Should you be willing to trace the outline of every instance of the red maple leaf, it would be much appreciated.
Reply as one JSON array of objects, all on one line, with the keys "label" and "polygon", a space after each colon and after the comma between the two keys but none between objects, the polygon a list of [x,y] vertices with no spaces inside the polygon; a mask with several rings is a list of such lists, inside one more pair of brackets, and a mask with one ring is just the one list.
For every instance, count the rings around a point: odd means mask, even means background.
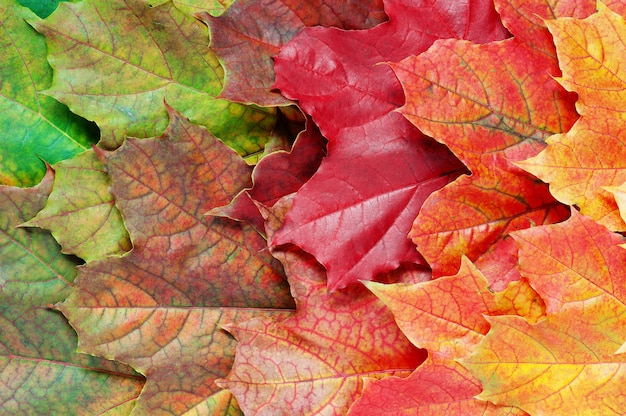
[{"label": "red maple leaf", "polygon": [[237,195],[229,205],[211,210],[209,214],[223,216],[252,224],[259,232],[264,233],[264,220],[256,204],[261,204],[270,207],[284,196],[297,191],[316,171],[326,153],[326,139],[322,136],[317,127],[309,117],[307,121],[307,128],[298,135],[290,152],[282,151],[276,151],[262,158],[254,168],[252,175],[253,185]]},{"label": "red maple leaf", "polygon": [[288,100],[270,89],[274,80],[274,72],[271,58],[284,45],[306,27],[316,26],[337,27],[348,29],[365,29],[381,22],[385,19],[381,0],[237,0],[221,17],[214,17],[205,12],[200,13],[199,17],[207,23],[211,30],[211,47],[218,55],[224,64],[226,76],[224,88],[220,95],[229,100],[269,106],[289,104]]},{"label": "red maple leaf", "polygon": [[339,289],[360,279],[371,280],[379,273],[395,269],[402,263],[413,263],[422,261],[407,236],[411,224],[426,197],[465,171],[463,166],[447,149],[423,135],[395,111],[405,101],[401,87],[388,66],[380,63],[397,60],[425,51],[436,39],[453,37],[466,38],[479,42],[505,38],[506,34],[490,1],[464,2],[455,6],[427,1],[389,1],[384,4],[390,20],[367,31],[344,31],[332,28],[307,28],[283,48],[276,58],[277,87],[289,98],[298,100],[302,109],[311,115],[329,141],[328,155],[313,178],[300,189],[283,227],[272,244],[294,243],[311,253],[327,268],[329,289]]}]

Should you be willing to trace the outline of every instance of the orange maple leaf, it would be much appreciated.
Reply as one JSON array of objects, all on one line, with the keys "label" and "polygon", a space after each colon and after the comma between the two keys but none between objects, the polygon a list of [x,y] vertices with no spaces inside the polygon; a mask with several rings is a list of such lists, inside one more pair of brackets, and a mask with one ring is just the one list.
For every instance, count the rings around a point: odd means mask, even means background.
[{"label": "orange maple leaf", "polygon": [[563,75],[558,81],[568,90],[578,92],[579,98],[576,108],[582,116],[567,133],[554,135],[547,140],[548,147],[538,155],[517,164],[550,184],[550,191],[561,202],[579,206],[582,213],[588,215],[613,230],[626,231],[626,223],[621,217],[614,197],[606,187],[618,187],[626,181],[626,141],[623,132],[626,125],[624,118],[624,104],[626,100],[626,71],[622,64],[626,59],[626,22],[600,2],[598,12],[583,20],[563,18],[545,22],[554,38]]},{"label": "orange maple leaf", "polygon": [[[480,382],[466,369],[454,361],[471,353],[489,330],[490,326],[485,316],[509,314],[525,316],[532,323],[543,317],[544,303],[526,281],[512,282],[504,292],[491,291],[485,276],[464,256],[458,274],[422,283],[388,285],[371,282],[364,283],[392,312],[399,327],[414,345],[428,350],[430,357],[407,378],[389,377],[367,383],[362,395],[350,409],[350,415],[395,414],[438,414],[445,415],[461,414],[466,415],[517,415],[526,413],[508,406],[500,406],[474,399],[481,391]],[[382,408],[380,400],[381,396],[386,398]]]},{"label": "orange maple leaf", "polygon": [[461,255],[466,254],[485,274],[497,291],[519,277],[515,271],[516,248],[507,237],[509,232],[539,224],[557,222],[567,217],[567,210],[550,195],[547,187],[511,163],[536,155],[545,147],[544,140],[553,134],[566,130],[577,119],[573,97],[552,79],[551,74],[559,73],[553,44],[541,17],[553,17],[555,13],[584,16],[591,12],[588,7],[561,1],[551,5],[539,2],[499,1],[498,6],[504,23],[516,37],[502,41],[479,45],[460,40],[437,41],[427,52],[391,65],[404,87],[407,101],[401,112],[422,131],[448,146],[471,170],[471,176],[463,176],[431,195],[425,202],[413,225],[410,236],[433,269],[434,276],[450,275],[458,270]]},{"label": "orange maple leaf", "polygon": [[559,414],[588,415],[623,414],[626,404],[626,356],[621,354],[626,336],[626,273],[622,265],[626,262],[626,251],[619,246],[623,238],[574,210],[570,219],[563,223],[538,227],[514,233],[514,237],[520,248],[520,272],[546,301],[548,317],[534,324],[515,316],[486,317],[492,328],[471,356],[460,360],[482,383],[484,391],[477,397],[497,404],[515,406],[533,414]]}]

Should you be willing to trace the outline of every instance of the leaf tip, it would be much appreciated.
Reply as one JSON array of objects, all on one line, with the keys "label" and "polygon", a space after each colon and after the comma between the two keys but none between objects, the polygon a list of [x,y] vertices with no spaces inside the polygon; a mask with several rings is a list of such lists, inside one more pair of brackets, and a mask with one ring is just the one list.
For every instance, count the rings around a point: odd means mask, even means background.
[{"label": "leaf tip", "polygon": [[386,285],[382,283],[365,280],[358,280],[358,282],[365,286],[367,289],[375,295],[378,296],[377,293],[380,291],[385,289],[381,287]]},{"label": "leaf tip", "polygon": [[95,145],[92,145],[92,149],[94,152],[96,156],[100,161],[100,162],[105,163],[107,159],[108,159],[112,152],[104,149]]},{"label": "leaf tip", "polygon": [[184,118],[184,116],[168,103],[166,99],[164,97],[163,102],[169,118],[170,122],[170,124],[172,120],[177,119]]}]

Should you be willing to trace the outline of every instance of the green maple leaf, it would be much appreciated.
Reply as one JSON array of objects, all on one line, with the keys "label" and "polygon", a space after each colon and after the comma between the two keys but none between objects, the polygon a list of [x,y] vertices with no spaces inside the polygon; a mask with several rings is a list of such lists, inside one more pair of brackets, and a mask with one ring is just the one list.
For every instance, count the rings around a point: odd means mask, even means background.
[{"label": "green maple leaf", "polygon": [[25,19],[35,23],[39,20],[31,11],[20,6],[14,0],[0,0],[0,49],[4,52],[0,62],[0,152],[0,182],[8,185],[31,186],[40,181],[45,172],[45,166],[42,160],[52,163],[69,158],[86,150],[97,136],[93,126],[71,113],[68,108],[49,96],[43,95],[42,91],[50,87],[52,80],[52,69],[46,60],[46,46],[44,38],[30,27]]},{"label": "green maple leaf", "polygon": [[149,137],[160,134],[167,126],[168,118],[164,100],[193,121],[210,129],[212,133],[225,140],[243,156],[261,151],[275,123],[275,110],[242,105],[216,98],[223,86],[223,71],[217,58],[208,45],[208,29],[197,20],[177,9],[173,2],[165,2],[155,6],[141,0],[114,0],[60,4],[56,12],[41,22],[33,22],[36,29],[45,35],[49,50],[48,58],[55,71],[53,84],[47,92],[79,114],[97,122],[102,131],[101,147],[110,148],[118,147],[126,136]]},{"label": "green maple leaf", "polygon": [[45,207],[37,216],[23,225],[36,226],[50,230],[62,247],[64,253],[77,255],[87,261],[105,258],[110,255],[120,255],[130,250],[131,244],[121,216],[114,204],[113,197],[109,192],[110,180],[101,161],[97,157],[94,151],[90,150],[71,159],[57,163],[54,167],[56,173],[54,187]]}]

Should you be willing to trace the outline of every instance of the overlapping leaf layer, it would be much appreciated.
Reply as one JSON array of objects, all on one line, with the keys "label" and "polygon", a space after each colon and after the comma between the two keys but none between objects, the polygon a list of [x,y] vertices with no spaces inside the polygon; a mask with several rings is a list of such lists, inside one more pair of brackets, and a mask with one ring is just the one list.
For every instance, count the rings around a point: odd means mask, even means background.
[{"label": "overlapping leaf layer", "polygon": [[0,196],[0,409],[8,414],[145,415],[616,415],[626,410],[626,240],[625,116],[626,2],[619,0],[476,0],[234,0],[96,0],[39,2],[0,0]]}]

